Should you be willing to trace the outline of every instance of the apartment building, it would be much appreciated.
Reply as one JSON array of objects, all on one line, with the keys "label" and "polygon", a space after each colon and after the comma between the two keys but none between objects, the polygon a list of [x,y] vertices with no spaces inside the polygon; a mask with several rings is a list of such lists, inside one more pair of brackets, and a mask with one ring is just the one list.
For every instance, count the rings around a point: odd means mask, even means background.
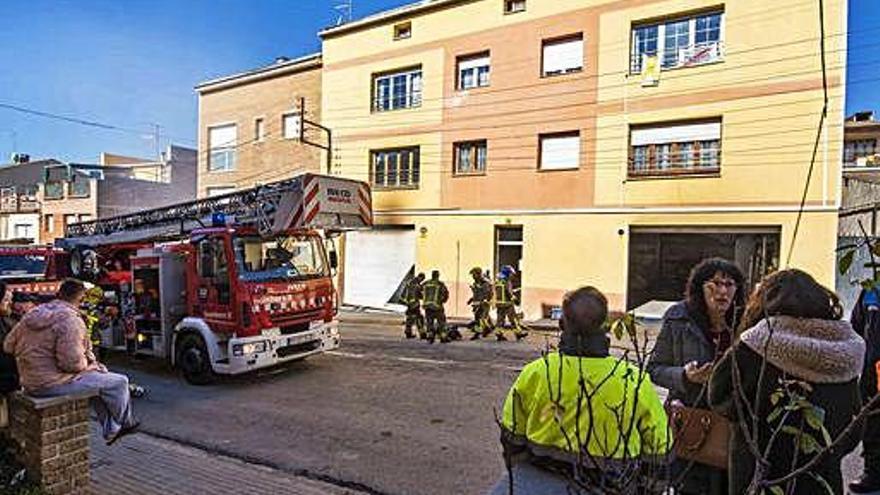
[{"label": "apartment building", "polygon": [[[321,122],[321,57],[319,53],[291,60],[281,57],[270,65],[253,70],[207,81],[195,86],[199,99],[199,143],[198,196],[202,197],[227,193],[239,188],[248,188],[260,183],[270,182],[308,171],[321,171],[326,160],[321,148],[302,142],[300,134],[302,106],[305,106],[305,119],[312,122]],[[306,141],[324,146],[328,145],[325,133],[314,126],[304,126],[303,137]]]},{"label": "apartment building", "polygon": [[46,166],[59,164],[59,161],[52,159],[30,161],[30,158],[19,155],[13,163],[0,166],[0,243],[13,240],[20,241],[40,242],[40,210],[39,187]]},{"label": "apartment building", "polygon": [[825,2],[829,117],[824,124],[796,240],[792,243],[824,101],[817,2],[803,0],[777,5],[758,0],[553,0],[435,0],[415,3],[323,31],[322,120],[334,133],[333,173],[372,182],[378,229],[346,236],[344,298],[349,303],[382,307],[411,267],[420,272],[438,269],[451,288],[450,313],[467,314],[468,272],[475,265],[493,270],[510,263],[520,269],[526,317],[546,316],[567,290],[588,284],[603,289],[615,309],[633,308],[651,300],[679,300],[690,266],[705,256],[718,255],[738,261],[754,284],[765,272],[788,265],[805,269],[827,285],[833,284],[840,190],[847,5],[843,0]]}]

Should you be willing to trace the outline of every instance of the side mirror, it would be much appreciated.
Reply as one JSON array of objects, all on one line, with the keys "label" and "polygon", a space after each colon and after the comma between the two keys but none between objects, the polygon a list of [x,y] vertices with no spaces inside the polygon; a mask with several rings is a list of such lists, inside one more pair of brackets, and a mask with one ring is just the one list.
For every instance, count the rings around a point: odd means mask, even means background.
[{"label": "side mirror", "polygon": [[334,250],[329,252],[329,260],[331,268],[335,270],[338,268],[338,261],[339,263],[337,251]]}]

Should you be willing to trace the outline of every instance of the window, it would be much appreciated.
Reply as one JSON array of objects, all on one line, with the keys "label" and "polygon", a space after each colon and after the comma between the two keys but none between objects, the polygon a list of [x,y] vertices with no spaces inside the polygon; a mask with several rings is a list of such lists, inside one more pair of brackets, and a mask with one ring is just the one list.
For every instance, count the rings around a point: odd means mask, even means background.
[{"label": "window", "polygon": [[543,45],[543,67],[542,74],[545,76],[557,75],[581,71],[583,67],[584,52],[583,45],[583,35],[579,35],[562,39],[549,41],[545,41]]},{"label": "window", "polygon": [[69,184],[69,196],[75,198],[89,198],[91,191],[91,181],[89,177],[75,171]]},{"label": "window", "polygon": [[53,233],[54,231],[54,215],[52,214],[46,214],[44,217],[45,232],[49,233]]},{"label": "window", "polygon": [[14,224],[14,238],[19,239],[26,239],[35,240],[34,229],[32,224]]},{"label": "window", "polygon": [[880,165],[873,157],[877,154],[878,150],[875,139],[862,139],[856,140],[844,141],[844,163],[848,166],[866,166],[870,160],[875,165]]},{"label": "window", "polygon": [[237,137],[237,126],[233,124],[208,128],[209,161],[208,166],[209,171],[215,172],[222,171],[230,171],[235,169],[236,156],[235,152]]},{"label": "window", "polygon": [[479,87],[484,87],[489,86],[490,66],[490,54],[487,52],[482,54],[459,57],[457,64],[458,68],[458,89],[463,90]]},{"label": "window", "polygon": [[218,187],[208,187],[206,191],[207,197],[213,197],[231,193],[235,191],[235,186],[220,186]]},{"label": "window", "polygon": [[526,9],[526,0],[504,0],[504,14],[511,14],[520,12],[524,12]]},{"label": "window", "polygon": [[696,65],[718,61],[723,58],[723,12],[713,12],[687,17],[682,17],[658,23],[644,24],[632,27],[632,38],[631,73],[637,73],[641,71],[646,57],[660,57],[662,68],[672,68]]},{"label": "window", "polygon": [[576,131],[574,132],[557,134],[545,135],[540,136],[540,159],[539,168],[542,170],[560,170],[575,169],[579,167],[580,159],[580,133]]},{"label": "window", "polygon": [[373,110],[377,112],[418,107],[422,104],[422,69],[417,69],[374,76],[374,95]]},{"label": "window", "polygon": [[239,271],[239,277],[243,280],[252,282],[258,281],[299,279],[326,275],[327,269],[320,238],[309,235],[292,235],[268,239],[257,236],[236,237],[235,242],[235,258]]},{"label": "window", "polygon": [[721,119],[709,121],[675,124],[640,126],[632,126],[630,133],[630,156],[629,175],[662,175],[680,173],[697,173],[716,172],[720,169],[721,135]]},{"label": "window", "polygon": [[44,195],[45,199],[64,199],[64,182],[60,181],[50,181],[45,183],[44,190]]},{"label": "window", "polygon": [[261,142],[265,140],[265,132],[264,119],[262,118],[255,119],[254,138],[257,142]]},{"label": "window", "polygon": [[375,187],[382,188],[418,188],[420,174],[419,153],[419,147],[410,147],[408,148],[394,149],[375,151],[371,152],[372,164],[372,182]]},{"label": "window", "polygon": [[487,140],[481,140],[479,141],[460,142],[454,144],[454,154],[455,166],[454,170],[456,175],[481,174],[486,173],[487,155]]},{"label": "window", "polygon": [[289,113],[282,116],[283,137],[286,139],[300,139],[302,122],[300,113]]},{"label": "window", "polygon": [[399,40],[411,38],[412,34],[412,27],[410,22],[394,25],[394,39]]},{"label": "window", "polygon": [[68,214],[63,216],[65,230],[68,226],[77,223],[77,215],[73,214]]}]

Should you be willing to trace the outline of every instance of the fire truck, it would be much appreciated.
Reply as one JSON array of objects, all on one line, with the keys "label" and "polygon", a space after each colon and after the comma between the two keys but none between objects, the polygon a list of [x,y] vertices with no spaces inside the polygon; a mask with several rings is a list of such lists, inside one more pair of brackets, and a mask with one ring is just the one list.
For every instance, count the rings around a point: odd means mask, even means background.
[{"label": "fire truck", "polygon": [[337,327],[338,298],[332,280],[338,261],[333,238],[343,231],[369,228],[372,224],[371,192],[364,182],[306,173],[290,179],[222,195],[116,217],[68,225],[64,238],[56,240],[56,247],[63,251],[55,265],[75,277],[96,283],[116,308],[113,322],[100,328],[100,346],[167,359],[191,384],[209,383],[216,375],[235,375],[299,359],[339,347],[340,339]]}]

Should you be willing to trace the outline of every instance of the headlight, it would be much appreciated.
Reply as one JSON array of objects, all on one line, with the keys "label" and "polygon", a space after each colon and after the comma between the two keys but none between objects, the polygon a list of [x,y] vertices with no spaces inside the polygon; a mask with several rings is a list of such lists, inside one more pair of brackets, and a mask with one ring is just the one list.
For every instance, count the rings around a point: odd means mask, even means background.
[{"label": "headlight", "polygon": [[265,352],[267,348],[266,341],[261,341],[259,342],[250,343],[242,344],[237,344],[233,345],[233,356],[239,356]]}]

